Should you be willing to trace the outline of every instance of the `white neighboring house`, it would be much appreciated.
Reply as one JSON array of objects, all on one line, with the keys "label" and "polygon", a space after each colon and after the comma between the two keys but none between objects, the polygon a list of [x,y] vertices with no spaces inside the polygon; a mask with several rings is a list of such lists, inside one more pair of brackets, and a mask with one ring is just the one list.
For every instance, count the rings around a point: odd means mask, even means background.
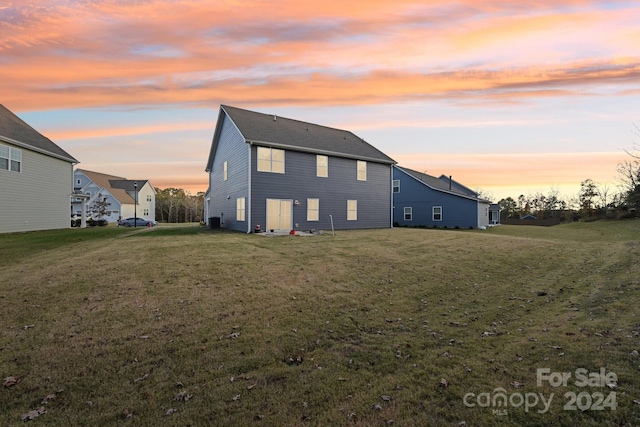
[{"label": "white neighboring house", "polygon": [[[81,169],[76,169],[73,174],[73,180],[74,192],[89,196],[87,203],[87,215],[90,216],[91,207],[98,198],[105,198],[109,204],[107,208],[108,214],[102,218],[110,222],[115,222],[122,218],[137,217],[155,221],[155,209],[156,191],[148,180],[131,180],[124,178]],[[81,215],[81,200],[72,197],[71,206],[71,216]],[[137,207],[135,203],[137,198]]]},{"label": "white neighboring house", "polygon": [[0,233],[69,228],[70,222],[68,206],[73,186],[73,167],[78,161],[50,140],[38,132],[6,108],[0,104]]}]

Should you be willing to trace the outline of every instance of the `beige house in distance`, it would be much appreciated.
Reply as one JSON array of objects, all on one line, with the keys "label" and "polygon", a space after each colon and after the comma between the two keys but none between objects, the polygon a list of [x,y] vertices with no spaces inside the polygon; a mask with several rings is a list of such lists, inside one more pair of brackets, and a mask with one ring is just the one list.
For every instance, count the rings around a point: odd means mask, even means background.
[{"label": "beige house in distance", "polygon": [[27,124],[0,103],[0,233],[70,228],[69,202],[73,187],[73,166],[79,162],[61,148]]}]

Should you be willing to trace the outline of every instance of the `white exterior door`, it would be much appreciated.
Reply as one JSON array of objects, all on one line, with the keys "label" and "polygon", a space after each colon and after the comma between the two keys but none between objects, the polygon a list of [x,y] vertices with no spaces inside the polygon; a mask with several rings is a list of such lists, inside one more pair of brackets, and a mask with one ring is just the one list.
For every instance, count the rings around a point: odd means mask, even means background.
[{"label": "white exterior door", "polygon": [[293,227],[293,223],[292,212],[293,204],[292,200],[274,199],[266,199],[267,230],[283,230],[290,231]]}]

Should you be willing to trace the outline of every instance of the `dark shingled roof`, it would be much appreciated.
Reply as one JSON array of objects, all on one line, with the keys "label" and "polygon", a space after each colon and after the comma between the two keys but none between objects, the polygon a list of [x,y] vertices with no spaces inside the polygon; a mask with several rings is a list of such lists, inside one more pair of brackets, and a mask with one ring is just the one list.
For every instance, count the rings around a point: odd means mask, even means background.
[{"label": "dark shingled roof", "polygon": [[137,189],[141,189],[149,180],[131,180],[123,179],[115,180],[113,179],[109,181],[112,188],[117,188],[132,192],[136,190],[136,183],[137,185]]},{"label": "dark shingled roof", "polygon": [[0,105],[0,139],[10,143],[14,143],[19,146],[64,160],[74,163],[78,163],[78,161],[57,145],[34,129],[22,120],[1,104]]},{"label": "dark shingled roof", "polygon": [[441,175],[439,178],[420,172],[406,168],[395,166],[398,168],[419,181],[432,188],[437,190],[454,194],[477,200],[484,201],[484,200],[478,198],[478,194],[459,183],[454,180],[448,181],[451,179],[445,175]]},{"label": "dark shingled roof", "polygon": [[389,164],[397,163],[382,152],[351,132],[273,115],[260,113],[229,106],[222,105],[221,109],[228,115],[244,137],[246,141],[254,144],[308,152],[360,159]]}]

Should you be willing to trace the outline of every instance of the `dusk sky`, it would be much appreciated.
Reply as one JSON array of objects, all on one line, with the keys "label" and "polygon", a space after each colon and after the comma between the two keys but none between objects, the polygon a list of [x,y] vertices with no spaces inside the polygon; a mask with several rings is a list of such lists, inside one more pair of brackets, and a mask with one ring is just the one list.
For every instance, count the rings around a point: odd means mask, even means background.
[{"label": "dusk sky", "polygon": [[79,168],[135,179],[149,179],[156,188],[179,187],[194,193],[207,190],[206,164],[220,103],[348,130],[357,134],[404,166],[434,175],[447,174],[471,188],[484,190],[496,200],[558,189],[563,195],[576,195],[584,178],[617,186],[616,164],[629,157],[623,152],[639,140],[633,124],[640,125],[640,1],[539,0],[535,1],[287,1],[36,0],[0,2],[0,102],[80,161]]}]

